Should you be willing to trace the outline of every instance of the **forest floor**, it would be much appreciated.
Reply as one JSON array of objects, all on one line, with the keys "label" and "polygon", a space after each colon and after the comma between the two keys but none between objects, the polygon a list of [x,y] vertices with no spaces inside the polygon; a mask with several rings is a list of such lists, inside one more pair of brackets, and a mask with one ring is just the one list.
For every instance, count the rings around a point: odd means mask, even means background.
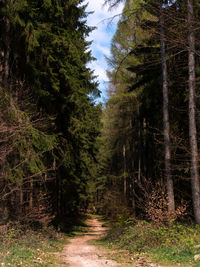
[{"label": "forest floor", "polygon": [[[125,229],[125,233],[119,228],[115,234],[116,229],[111,226],[108,222],[102,222],[102,217],[90,216],[85,225],[76,232],[74,237],[67,238],[67,244],[64,245],[62,252],[58,253],[59,257],[56,266],[81,267],[122,266],[123,267],[175,267],[179,266],[184,267],[200,266],[200,261],[195,262],[194,259],[195,254],[199,255],[200,246],[194,246],[193,241],[188,251],[185,247],[180,251],[179,247],[174,248],[170,238],[170,245],[166,248],[160,248],[160,243],[165,244],[165,234],[164,230],[166,230],[166,237],[168,241],[172,234],[173,240],[182,240],[181,247],[187,243],[187,238],[189,238],[188,242],[194,239],[197,231],[196,227],[192,232],[192,228],[187,231],[187,228],[180,225],[171,227],[174,229],[162,227],[157,229],[151,228],[149,224],[144,225],[140,222],[135,226]],[[140,229],[144,235],[137,238],[137,236],[132,240],[131,234],[133,235],[135,230],[139,232]],[[138,252],[138,247],[140,244],[144,247],[143,251]],[[151,249],[148,243],[152,243],[153,246],[156,241],[156,247]],[[159,238],[160,234],[162,237],[161,242]],[[111,231],[114,237],[110,236]],[[185,237],[182,232],[186,232]],[[104,227],[108,225],[111,227]],[[122,245],[124,241],[126,244]]]},{"label": "forest floor", "polygon": [[93,267],[108,266],[137,267],[178,267],[176,266],[185,267],[200,266],[200,227],[196,225],[190,226],[177,223],[171,225],[156,227],[152,222],[138,221],[132,222],[130,219],[122,222],[112,223],[108,221],[104,221],[102,217],[95,215],[87,215],[71,225],[59,232],[52,226],[34,230],[30,228],[25,229],[14,225],[6,231],[0,234],[0,266],[20,266],[24,267],[41,266]]},{"label": "forest floor", "polygon": [[102,241],[106,235],[108,229],[101,221],[96,218],[91,218],[87,220],[88,228],[83,228],[81,233],[76,233],[76,236],[70,239],[68,243],[64,246],[63,251],[59,254],[59,258],[58,260],[60,264],[56,265],[62,267],[66,266],[71,267],[101,267],[106,266],[137,267],[161,267],[161,265],[153,263],[141,255],[131,253],[127,250],[120,250],[116,248],[110,249],[102,243]]},{"label": "forest floor", "polygon": [[69,243],[65,245],[63,251],[59,255],[59,261],[63,263],[57,266],[81,267],[92,267],[115,266],[120,266],[116,261],[107,258],[107,252],[91,244],[92,241],[97,240],[103,237],[106,233],[106,229],[100,221],[94,218],[90,218],[87,223],[89,227],[87,230],[82,230],[86,232],[84,232],[75,237],[71,239]]}]

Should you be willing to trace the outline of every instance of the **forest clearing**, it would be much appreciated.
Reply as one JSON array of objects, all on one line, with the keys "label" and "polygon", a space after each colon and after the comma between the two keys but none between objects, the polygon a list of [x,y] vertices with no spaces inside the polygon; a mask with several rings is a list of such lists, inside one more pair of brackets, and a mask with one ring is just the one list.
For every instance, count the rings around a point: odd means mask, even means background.
[{"label": "forest clearing", "polygon": [[[91,33],[97,29],[87,22],[94,22],[98,29],[100,16],[88,10],[86,0],[0,0],[0,266],[105,266],[145,266],[149,267],[168,266],[200,266],[200,158],[199,154],[200,142],[200,0],[104,0],[102,4],[111,11],[121,5],[121,13],[109,19],[107,35],[113,35],[109,48],[96,44],[108,64],[106,77],[104,66],[94,65],[96,69],[92,69],[89,64],[96,61],[91,50],[92,41],[88,39]],[[105,34],[100,31],[97,39],[106,39]],[[102,84],[103,75],[106,89],[101,92]],[[118,20],[116,27],[111,26],[117,16]],[[107,95],[106,99],[100,98],[101,93]],[[102,62],[97,52],[97,61]],[[100,77],[95,76],[98,69]]]}]

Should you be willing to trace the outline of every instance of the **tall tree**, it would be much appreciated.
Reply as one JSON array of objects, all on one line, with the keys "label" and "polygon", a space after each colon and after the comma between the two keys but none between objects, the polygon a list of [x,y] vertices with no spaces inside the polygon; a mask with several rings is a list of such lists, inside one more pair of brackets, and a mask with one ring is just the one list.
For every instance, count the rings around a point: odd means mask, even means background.
[{"label": "tall tree", "polygon": [[[162,73],[163,81],[162,85],[163,89],[163,118],[164,140],[164,145],[165,169],[165,173],[166,181],[168,196],[168,205],[169,211],[174,211],[175,209],[174,192],[172,175],[171,174],[171,161],[170,142],[170,138],[169,115],[169,109],[168,104],[169,106],[168,87],[168,80],[166,56],[165,33],[165,28],[164,13],[167,8],[166,4],[165,7],[162,0],[158,5],[154,5],[154,9],[158,7],[159,12],[160,34],[160,48],[162,67]],[[119,1],[106,1],[106,3],[110,3],[111,7],[113,7],[119,3]],[[152,10],[152,4],[154,4],[154,1],[150,1],[151,2],[147,2],[149,7],[149,4]],[[138,4],[142,9],[142,3],[138,2]],[[133,10],[133,13],[136,9],[132,7],[134,11]],[[131,17],[130,15],[129,19],[129,21]],[[140,169],[138,172],[140,173]],[[134,35],[135,33],[131,34]],[[154,13],[156,13],[155,10]],[[135,6],[136,8],[136,3]],[[131,14],[131,9],[130,12]]]},{"label": "tall tree", "polygon": [[187,0],[188,25],[188,57],[189,79],[189,135],[191,151],[191,180],[192,188],[193,202],[194,214],[196,222],[200,225],[200,194],[199,173],[199,169],[198,165],[199,160],[198,151],[197,139],[196,120],[196,106],[195,104],[196,90],[195,61],[195,45],[194,22],[194,11],[193,0]]},{"label": "tall tree", "polygon": [[171,162],[170,141],[170,134],[169,113],[169,109],[168,82],[168,77],[167,68],[166,55],[165,34],[165,24],[163,12],[163,1],[161,1],[160,6],[160,40],[161,58],[162,66],[163,88],[163,116],[164,136],[165,158],[165,172],[167,188],[168,196],[168,205],[169,211],[174,211],[175,209],[174,192],[172,175],[171,174]]},{"label": "tall tree", "polygon": [[[10,61],[11,37],[11,29],[10,12],[5,12],[5,13],[2,19],[5,22],[1,24],[5,25],[4,26],[4,34],[2,34],[3,46],[2,52],[3,54],[3,80],[4,86],[8,86],[9,84],[10,66],[9,59]],[[8,11],[12,5],[13,4],[13,0],[10,0],[2,3],[6,6],[6,10]]]},{"label": "tall tree", "polygon": [[[92,59],[89,49],[90,43],[85,38],[93,28],[87,26],[86,22],[87,14],[82,0],[63,1],[33,0],[10,0],[8,1],[0,1],[0,14],[1,18],[0,33],[4,42],[1,48],[2,61],[8,63],[9,75],[12,79],[12,84],[10,92],[14,107],[18,104],[21,109],[28,113],[29,107],[34,114],[41,113],[46,123],[35,128],[30,126],[31,132],[22,134],[16,142],[16,151],[9,154],[8,165],[8,170],[19,164],[22,175],[18,173],[26,183],[28,192],[21,192],[27,189],[22,183],[17,185],[22,189],[19,197],[21,204],[26,197],[30,207],[35,209],[37,191],[39,191],[41,178],[46,181],[45,188],[51,196],[51,204],[58,215],[76,213],[82,207],[86,208],[88,201],[88,177],[91,177],[90,168],[94,165],[96,152],[95,141],[98,135],[100,107],[95,105],[94,100],[99,93],[91,71],[86,64]],[[20,166],[19,162],[23,159],[25,151],[29,154],[26,162]],[[10,171],[14,185],[19,177]],[[5,31],[7,22],[4,18],[9,18],[9,32]],[[29,97],[29,101],[24,101],[26,93]],[[9,37],[9,46],[5,43]],[[56,187],[57,195],[53,194]],[[32,117],[26,120],[32,122]],[[17,96],[15,102],[13,96]],[[47,151],[41,155],[43,150]],[[9,53],[9,61],[7,56]]]}]

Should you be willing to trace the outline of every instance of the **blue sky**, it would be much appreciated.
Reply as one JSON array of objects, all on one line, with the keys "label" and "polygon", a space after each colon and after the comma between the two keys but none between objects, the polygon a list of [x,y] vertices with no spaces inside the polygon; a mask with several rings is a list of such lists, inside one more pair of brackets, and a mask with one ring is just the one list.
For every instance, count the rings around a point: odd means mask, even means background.
[{"label": "blue sky", "polygon": [[118,6],[119,7],[110,11],[108,10],[108,6],[103,6],[105,0],[87,0],[84,2],[88,3],[87,11],[94,11],[94,13],[88,16],[88,25],[97,27],[97,29],[92,32],[89,37],[89,40],[92,40],[93,42],[91,46],[92,54],[97,60],[89,64],[89,66],[94,72],[98,76],[98,80],[100,84],[98,88],[102,91],[102,95],[100,101],[103,101],[107,97],[106,93],[106,89],[108,85],[108,79],[106,75],[106,70],[108,67],[106,62],[105,57],[110,55],[110,47],[111,41],[116,29],[117,23],[119,19],[119,16],[116,16],[111,22],[111,18],[118,14],[121,14],[123,6],[122,4]]}]

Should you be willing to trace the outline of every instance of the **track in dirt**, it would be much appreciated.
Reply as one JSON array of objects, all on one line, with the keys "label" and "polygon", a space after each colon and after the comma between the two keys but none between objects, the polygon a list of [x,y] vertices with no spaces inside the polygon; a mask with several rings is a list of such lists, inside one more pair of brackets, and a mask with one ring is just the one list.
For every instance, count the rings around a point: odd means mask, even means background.
[{"label": "track in dirt", "polygon": [[104,253],[94,246],[89,244],[89,241],[93,240],[97,240],[105,234],[105,228],[101,226],[103,224],[96,219],[91,219],[87,221],[90,227],[90,231],[81,236],[73,238],[71,240],[69,244],[65,246],[63,251],[60,256],[63,263],[58,266],[80,267],[94,267],[115,266],[119,266],[115,261],[109,260],[104,258]]}]

